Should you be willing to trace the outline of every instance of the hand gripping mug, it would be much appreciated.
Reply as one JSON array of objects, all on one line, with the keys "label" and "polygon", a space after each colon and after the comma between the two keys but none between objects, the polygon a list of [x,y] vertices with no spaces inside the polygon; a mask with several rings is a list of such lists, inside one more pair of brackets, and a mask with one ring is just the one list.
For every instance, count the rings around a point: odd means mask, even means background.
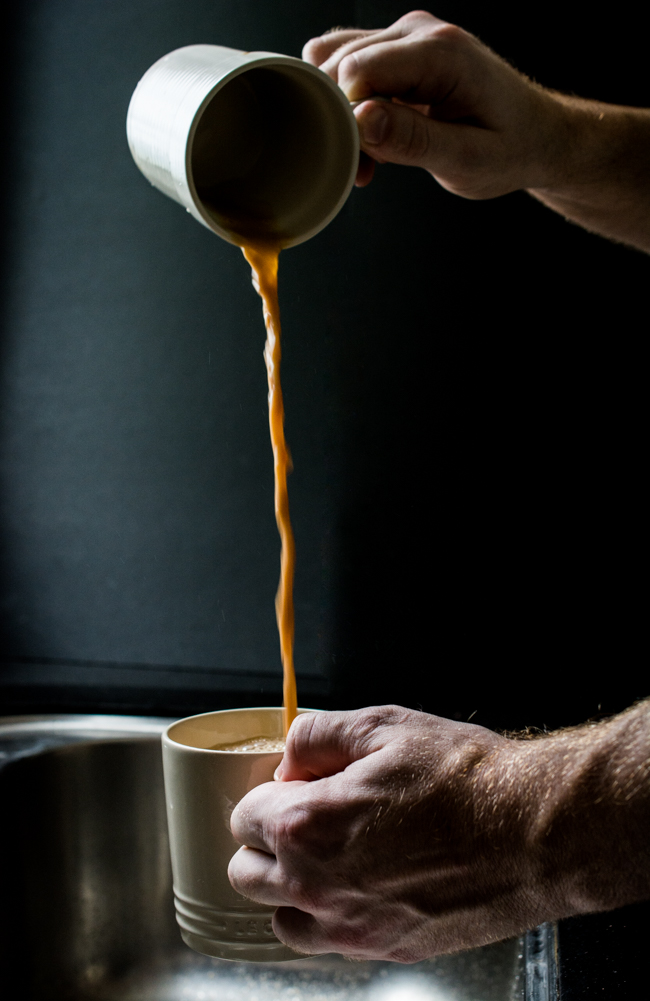
[{"label": "hand gripping mug", "polygon": [[238,751],[215,749],[215,745],[229,744],[258,737],[282,739],[282,708],[247,708],[206,713],[180,720],[170,725],[162,736],[163,764],[176,916],[184,942],[197,952],[222,959],[268,962],[304,958],[280,942],[272,931],[273,907],[252,902],[235,891],[228,880],[227,869],[231,858],[240,847],[230,832],[230,818],[235,805],[255,786],[273,779],[273,773],[282,758],[282,751]]},{"label": "hand gripping mug", "polygon": [[359,159],[359,135],[352,109],[343,92],[325,73],[300,59],[267,52],[243,52],[215,45],[192,45],[173,51],[156,62],[142,77],[131,99],[127,119],[128,142],[136,164],[153,185],[183,206],[200,222],[226,240],[239,246],[249,243],[272,243],[284,249],[305,241],[323,229],[341,209],[354,183]]}]

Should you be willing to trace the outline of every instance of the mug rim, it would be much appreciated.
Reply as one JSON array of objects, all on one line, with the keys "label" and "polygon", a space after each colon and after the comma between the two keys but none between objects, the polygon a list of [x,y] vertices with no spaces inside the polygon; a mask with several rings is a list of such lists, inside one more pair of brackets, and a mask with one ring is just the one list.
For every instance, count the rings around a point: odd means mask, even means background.
[{"label": "mug rim", "polygon": [[[319,68],[296,57],[262,51],[245,52],[246,61],[228,71],[207,94],[196,111],[187,134],[185,153],[185,176],[188,190],[194,206],[205,226],[231,244],[243,248],[247,241],[239,241],[231,231],[219,225],[205,208],[195,186],[191,163],[195,135],[203,113],[216,94],[227,84],[237,77],[253,69],[277,66],[299,67],[301,72],[307,72],[326,86],[335,95],[346,115],[352,138],[353,152],[350,171],[345,188],[336,204],[328,215],[306,233],[279,245],[279,249],[288,249],[307,241],[327,227],[340,211],[350,194],[356,178],[360,146],[359,132],[352,106],[338,84]],[[275,245],[274,240],[258,241],[252,243]],[[195,46],[187,46],[182,48],[190,49]]]},{"label": "mug rim", "polygon": [[[174,739],[171,733],[172,729],[179,724],[205,717],[254,711],[269,711],[282,713],[284,707],[272,706],[248,706],[229,709],[209,711],[178,719],[170,723],[161,734],[161,741],[165,744],[170,745],[177,749],[183,749],[188,752],[201,752],[209,754],[226,755],[236,755],[240,758],[242,754],[251,756],[255,755],[259,756],[273,754],[281,754],[281,751],[231,751],[213,748],[203,748],[182,743]],[[298,713],[302,714],[314,712],[323,712],[323,710],[298,707]]]}]

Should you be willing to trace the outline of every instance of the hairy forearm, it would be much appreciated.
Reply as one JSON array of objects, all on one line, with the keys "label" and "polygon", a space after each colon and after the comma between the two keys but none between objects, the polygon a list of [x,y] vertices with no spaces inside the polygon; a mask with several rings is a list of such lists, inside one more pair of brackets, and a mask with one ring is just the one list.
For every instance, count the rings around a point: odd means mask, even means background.
[{"label": "hairy forearm", "polygon": [[546,168],[547,179],[542,186],[529,188],[529,193],[547,206],[587,229],[650,253],[650,110],[616,106],[547,92],[553,125],[553,141],[549,144]]},{"label": "hairy forearm", "polygon": [[650,897],[650,702],[646,701],[607,721],[557,733],[538,740],[519,742],[509,758],[511,791],[526,789],[522,807],[528,818],[525,828],[537,892],[554,900],[557,916],[610,909]]}]

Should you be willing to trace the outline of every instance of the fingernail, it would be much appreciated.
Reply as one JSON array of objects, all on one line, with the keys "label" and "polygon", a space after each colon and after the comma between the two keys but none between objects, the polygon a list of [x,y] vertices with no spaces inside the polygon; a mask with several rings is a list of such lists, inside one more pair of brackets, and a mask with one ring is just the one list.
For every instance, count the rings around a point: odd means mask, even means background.
[{"label": "fingernail", "polygon": [[275,781],[279,781],[282,779],[283,771],[283,766],[281,762],[276,769],[273,776]]},{"label": "fingernail", "polygon": [[384,139],[388,124],[388,118],[386,110],[378,104],[375,104],[371,110],[364,114],[359,123],[361,139],[364,144],[371,145],[378,145],[382,143]]}]

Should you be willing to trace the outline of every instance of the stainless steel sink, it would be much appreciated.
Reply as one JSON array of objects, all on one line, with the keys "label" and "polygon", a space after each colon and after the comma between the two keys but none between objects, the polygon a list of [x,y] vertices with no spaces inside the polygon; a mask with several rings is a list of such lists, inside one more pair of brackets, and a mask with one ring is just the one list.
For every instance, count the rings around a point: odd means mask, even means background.
[{"label": "stainless steel sink", "polygon": [[334,955],[276,964],[231,963],[199,956],[183,944],[175,923],[163,793],[160,734],[169,720],[113,716],[44,716],[0,719],[0,833],[3,897],[0,912],[0,989],[3,997],[25,1001],[292,1001],[511,1001],[546,997],[544,979],[548,980],[549,931],[537,930],[535,935],[409,966],[379,962],[354,963]]}]

